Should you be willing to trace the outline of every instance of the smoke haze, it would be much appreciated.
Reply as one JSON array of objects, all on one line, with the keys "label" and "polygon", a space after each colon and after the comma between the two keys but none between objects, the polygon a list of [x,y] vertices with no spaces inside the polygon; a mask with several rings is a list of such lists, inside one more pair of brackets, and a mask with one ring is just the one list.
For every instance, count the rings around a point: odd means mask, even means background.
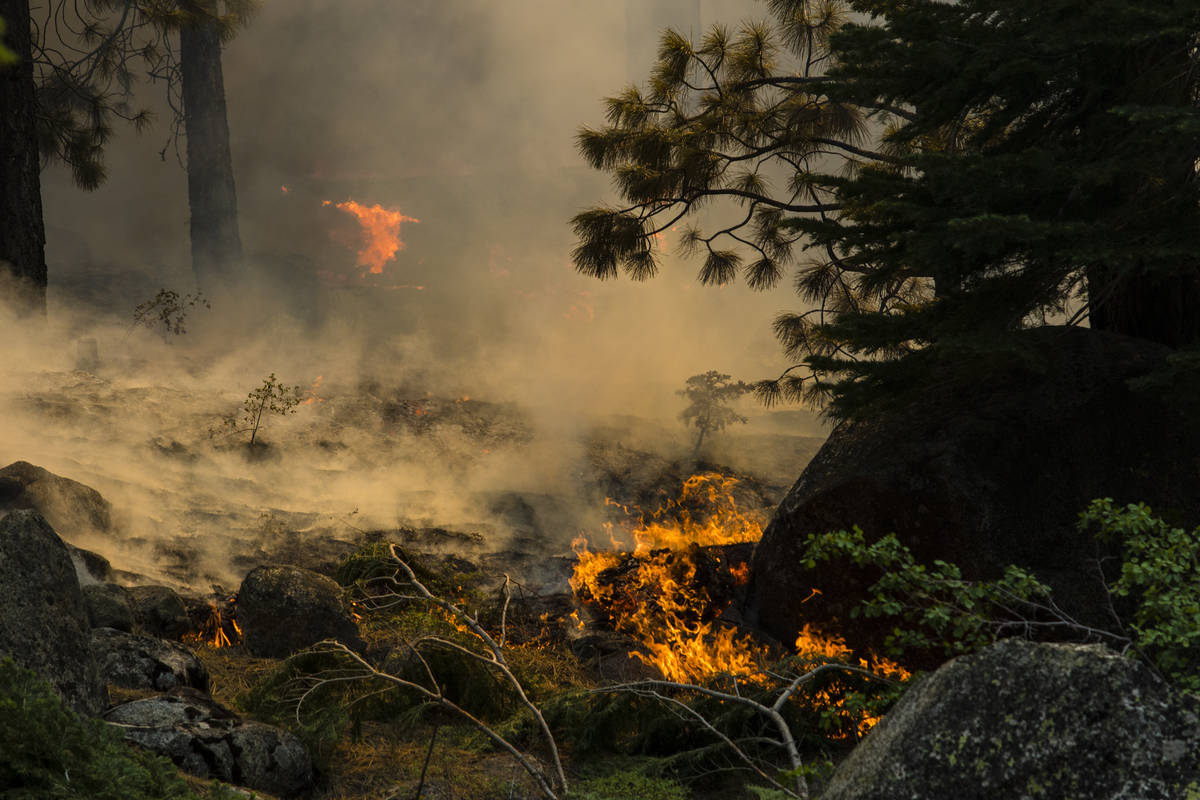
[{"label": "smoke haze", "polygon": [[[10,355],[2,369],[0,462],[24,459],[94,486],[124,512],[128,538],[151,543],[144,563],[130,551],[127,567],[153,574],[166,546],[203,552],[205,576],[234,580],[227,543],[278,526],[338,531],[418,521],[450,525],[488,518],[479,498],[500,491],[570,494],[584,454],[583,435],[598,425],[622,426],[627,446],[686,452],[688,435],[676,418],[685,403],[675,394],[688,376],[716,368],[746,381],[775,375],[785,365],[769,329],[772,316],[797,304],[787,289],[758,294],[738,286],[700,287],[695,264],[668,260],[661,275],[648,283],[600,282],[577,275],[569,262],[571,215],[612,197],[604,176],[585,167],[574,148],[577,128],[603,123],[602,98],[645,76],[662,17],[683,14],[684,31],[766,15],[752,0],[662,0],[661,4],[550,0],[265,0],[262,11],[225,49],[224,70],[247,275],[235,292],[205,286],[214,308],[191,310],[185,335],[166,338],[130,324],[133,308],[163,288],[192,293],[185,174],[167,137],[170,118],[158,86],[141,86],[136,102],[155,108],[158,124],[142,137],[121,130],[107,152],[110,180],[93,194],[72,188],[67,170],[51,166],[43,175],[51,310],[46,328],[0,320]],[[251,464],[224,443],[219,417],[234,412],[269,372],[304,388],[311,402],[292,417],[270,420],[267,439],[286,444],[283,456]],[[415,415],[423,395],[434,405],[472,397],[499,405],[469,412],[491,420],[498,443],[484,453],[459,424],[421,437],[361,423],[384,408]],[[401,226],[405,246],[377,277],[357,265],[359,225],[332,204],[351,199],[396,210],[421,221]],[[804,414],[768,414],[748,403],[749,432],[821,435]],[[564,526],[562,547],[586,520],[586,510],[547,508],[545,514]],[[96,339],[101,367],[78,373],[80,339]],[[433,409],[460,424],[466,410]]]}]

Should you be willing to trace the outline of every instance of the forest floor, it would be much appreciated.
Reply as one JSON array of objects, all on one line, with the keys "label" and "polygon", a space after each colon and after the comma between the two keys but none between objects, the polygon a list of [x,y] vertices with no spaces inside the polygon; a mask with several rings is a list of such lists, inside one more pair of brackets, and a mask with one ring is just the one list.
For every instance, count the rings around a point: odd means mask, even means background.
[{"label": "forest floor", "polygon": [[[30,369],[10,380],[0,399],[6,418],[0,462],[26,460],[95,488],[114,505],[114,532],[79,530],[63,538],[104,555],[130,580],[161,582],[189,594],[230,594],[249,570],[261,563],[291,563],[328,573],[372,542],[393,541],[433,557],[450,554],[484,567],[475,589],[486,594],[488,581],[507,574],[528,596],[565,596],[576,559],[571,542],[583,534],[596,550],[608,545],[610,529],[671,502],[692,473],[714,471],[737,479],[742,509],[765,519],[824,439],[773,427],[727,431],[697,460],[691,458],[688,430],[630,416],[612,416],[564,427],[514,403],[441,394],[401,381],[308,382],[292,415],[267,416],[252,448],[240,416],[246,395],[266,378],[245,371],[216,383],[202,369],[179,369],[165,377],[144,365],[126,361],[80,370]],[[287,668],[282,662],[253,658],[240,646],[216,648],[196,640],[192,645],[212,675],[214,698],[240,712],[297,728],[315,752],[322,774],[320,800],[410,797],[420,783],[427,798],[531,797],[537,795],[526,775],[471,728],[412,704],[383,714],[339,712],[315,722],[271,706],[269,685]],[[533,693],[544,698],[585,691],[598,685],[597,667],[576,656],[560,631],[544,637],[534,631],[513,655]],[[663,768],[665,756],[636,755],[616,743],[603,758],[565,747],[572,777]],[[364,615],[361,625],[376,653],[400,646],[418,622],[410,615]],[[513,724],[511,708],[498,713],[497,724]],[[695,797],[725,796],[698,790]]]}]

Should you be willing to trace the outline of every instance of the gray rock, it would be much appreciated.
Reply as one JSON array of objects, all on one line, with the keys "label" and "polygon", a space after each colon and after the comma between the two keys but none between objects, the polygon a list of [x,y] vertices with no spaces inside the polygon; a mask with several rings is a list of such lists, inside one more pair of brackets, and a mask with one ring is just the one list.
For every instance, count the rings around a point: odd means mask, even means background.
[{"label": "gray rock", "polygon": [[356,625],[342,597],[341,587],[334,581],[317,573],[292,566],[259,566],[246,576],[237,595],[237,617],[246,646],[253,655],[261,657],[283,658],[325,639],[336,639],[355,649],[361,649],[363,645]]},{"label": "gray rock", "polygon": [[203,691],[208,691],[209,677],[206,669],[192,653],[182,645],[145,636],[136,635],[109,628],[97,628],[92,631],[92,646],[102,676],[107,683],[126,688],[169,691],[179,687],[188,687]]},{"label": "gray rock", "polygon": [[1200,793],[1200,699],[1172,691],[1148,667],[1097,645],[1043,644],[1009,639],[976,654],[952,660],[912,688],[838,768],[820,800],[913,800],[931,798],[966,798],[988,800],[1087,798],[1091,800],[1176,800]]},{"label": "gray rock", "polygon": [[131,587],[127,590],[134,619],[143,632],[153,636],[165,638],[178,638],[191,631],[191,622],[184,602],[176,592],[168,587],[159,585]]},{"label": "gray rock", "polygon": [[128,633],[132,632],[133,616],[129,601],[127,590],[117,584],[107,583],[94,583],[82,587],[82,595],[90,625],[94,628],[111,628]]},{"label": "gray rock", "polygon": [[831,627],[853,646],[877,650],[894,621],[880,618],[842,625],[876,576],[843,564],[820,564],[813,571],[804,567],[801,556],[805,536],[860,526],[870,542],[893,531],[923,564],[939,558],[959,565],[967,579],[992,579],[1011,563],[1027,568],[1053,587],[1058,604],[1081,621],[1108,626],[1106,596],[1094,569],[1097,546],[1093,535],[1076,531],[1077,515],[1096,497],[1110,497],[1119,503],[1144,501],[1186,530],[1200,524],[1200,461],[1200,420],[1194,397],[1174,397],[1161,390],[1137,391],[1138,381],[1170,367],[1165,346],[1087,329],[1053,327],[1016,332],[994,357],[950,356],[930,368],[935,376],[918,401],[838,426],[781,503],[754,554],[744,617],[786,643],[807,623]]},{"label": "gray rock", "polygon": [[34,510],[11,511],[0,518],[0,654],[10,654],[17,663],[36,672],[56,688],[70,707],[84,714],[97,715],[107,704],[107,693],[91,651],[90,628],[75,570],[66,546],[42,516]]},{"label": "gray rock", "polygon": [[56,475],[43,468],[24,461],[18,461],[0,469],[0,510],[17,509],[38,510],[56,530],[69,538],[73,538],[80,533],[95,532],[109,533],[113,528],[111,506],[97,491],[79,482]]},{"label": "gray rock", "polygon": [[80,584],[84,586],[111,581],[113,576],[113,569],[108,559],[101,555],[92,551],[77,547],[68,543],[67,546],[72,558]]},{"label": "gray rock", "polygon": [[215,779],[284,797],[291,797],[311,789],[314,775],[310,757],[300,741],[292,734],[271,726],[255,722],[244,722],[231,712],[203,695],[185,690],[171,694],[129,702],[108,710],[104,719],[121,728],[126,739],[172,760],[182,769],[196,776]]}]

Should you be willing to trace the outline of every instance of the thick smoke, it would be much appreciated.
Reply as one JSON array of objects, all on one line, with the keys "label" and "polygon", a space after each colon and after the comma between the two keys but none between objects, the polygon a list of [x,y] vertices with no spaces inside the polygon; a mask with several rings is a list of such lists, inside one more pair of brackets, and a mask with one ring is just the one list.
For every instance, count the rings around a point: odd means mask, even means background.
[{"label": "thick smoke", "polygon": [[[415,0],[270,0],[224,52],[225,79],[246,264],[238,287],[204,287],[213,308],[193,307],[183,336],[164,336],[130,324],[134,307],[164,288],[191,293],[186,186],[159,86],[141,85],[135,102],[154,108],[160,124],[140,137],[124,130],[108,148],[109,182],[89,195],[71,187],[66,171],[51,166],[43,175],[51,287],[48,325],[5,319],[0,461],[28,460],[97,487],[124,513],[125,539],[145,539],[144,560],[129,549],[127,565],[153,575],[172,546],[206,562],[198,577],[236,578],[224,540],[279,528],[351,530],[409,523],[488,525],[487,498],[500,491],[567,493],[583,467],[586,433],[605,425],[628,445],[686,453],[688,435],[676,418],[684,403],[675,393],[690,375],[716,368],[746,380],[775,375],[784,364],[769,329],[772,316],[797,302],[785,289],[761,295],[739,286],[704,288],[694,282],[696,265],[671,261],[653,282],[599,282],[576,275],[569,262],[571,215],[611,197],[605,177],[585,167],[573,147],[578,125],[603,123],[602,98],[645,76],[662,17],[682,13],[684,30],[766,15],[763,6],[750,0],[665,0],[660,4],[551,0]],[[401,436],[352,425],[356,402],[391,404],[408,414],[427,392],[433,403],[471,397],[513,409],[526,435],[480,453],[477,440],[453,424],[435,436]],[[279,446],[274,457],[247,463],[220,422],[270,373],[302,387],[313,402],[271,422],[265,437]],[[330,204],[349,199],[397,209],[421,221],[402,227],[406,246],[378,277],[356,265],[357,223]],[[748,402],[746,434],[820,432],[803,414],[768,415]],[[562,516],[562,547],[588,519],[583,499]],[[95,339],[100,367],[74,373],[90,347]],[[759,467],[745,446],[723,455]],[[112,542],[96,548],[121,561]]]}]

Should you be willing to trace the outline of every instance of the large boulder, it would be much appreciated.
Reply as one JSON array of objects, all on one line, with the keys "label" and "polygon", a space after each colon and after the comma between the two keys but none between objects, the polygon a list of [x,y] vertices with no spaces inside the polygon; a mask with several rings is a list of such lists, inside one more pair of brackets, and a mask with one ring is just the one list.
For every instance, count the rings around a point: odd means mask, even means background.
[{"label": "large boulder", "polygon": [[112,531],[112,512],[110,504],[94,489],[76,481],[58,476],[43,468],[24,461],[18,461],[0,469],[0,510],[22,509],[39,511],[55,529],[71,539],[81,533],[106,532]]},{"label": "large boulder", "polygon": [[96,628],[91,633],[92,647],[103,679],[108,683],[124,688],[169,691],[179,687],[188,687],[207,692],[209,685],[209,675],[202,663],[186,648],[179,644],[150,637],[132,634],[111,628]]},{"label": "large boulder", "polygon": [[94,583],[82,586],[82,594],[89,623],[94,628],[110,628],[129,633],[133,631],[133,616],[127,590],[118,584],[108,583]]},{"label": "large boulder", "polygon": [[184,601],[173,589],[160,585],[147,585],[127,588],[127,593],[134,620],[144,633],[161,638],[179,638],[191,631],[191,620]]},{"label": "large boulder", "polygon": [[107,705],[107,694],[91,650],[90,627],[75,569],[66,546],[42,516],[34,510],[11,511],[0,518],[0,655],[9,655],[19,664],[36,672],[56,688],[70,707],[82,713],[96,715]]},{"label": "large boulder", "polygon": [[182,690],[170,694],[133,701],[114,707],[105,713],[105,719],[121,728],[126,739],[172,760],[182,769],[197,776],[216,779],[287,798],[304,793],[312,787],[314,775],[310,757],[300,741],[292,733],[261,723],[243,721],[227,709],[197,692]]},{"label": "large boulder", "polygon": [[782,502],[755,552],[745,607],[746,619],[787,643],[807,621],[834,628],[853,645],[876,646],[884,628],[860,620],[841,626],[873,577],[838,564],[807,570],[799,561],[806,535],[860,526],[870,541],[893,531],[925,563],[940,558],[961,565],[967,579],[994,578],[1010,562],[1028,568],[1053,587],[1058,603],[1081,620],[1105,624],[1103,587],[1096,570],[1097,544],[1090,534],[1076,531],[1077,515],[1096,497],[1112,497],[1119,503],[1145,501],[1178,525],[1190,528],[1200,522],[1200,441],[1195,404],[1137,387],[1138,379],[1165,371],[1170,350],[1144,341],[1079,328],[1044,328],[1014,333],[1003,355],[983,363],[950,358],[914,403],[838,426]]},{"label": "large boulder", "polygon": [[897,800],[941,798],[1056,800],[1060,798],[1172,800],[1200,795],[1200,699],[1171,690],[1147,666],[1097,645],[1043,644],[1009,639],[976,654],[952,660],[912,688],[838,768],[820,800]]},{"label": "large boulder", "polygon": [[335,639],[355,649],[361,649],[362,643],[356,624],[342,596],[342,589],[336,582],[320,574],[294,566],[258,566],[246,576],[237,594],[236,615],[248,650],[257,657],[283,658],[325,639]]}]

